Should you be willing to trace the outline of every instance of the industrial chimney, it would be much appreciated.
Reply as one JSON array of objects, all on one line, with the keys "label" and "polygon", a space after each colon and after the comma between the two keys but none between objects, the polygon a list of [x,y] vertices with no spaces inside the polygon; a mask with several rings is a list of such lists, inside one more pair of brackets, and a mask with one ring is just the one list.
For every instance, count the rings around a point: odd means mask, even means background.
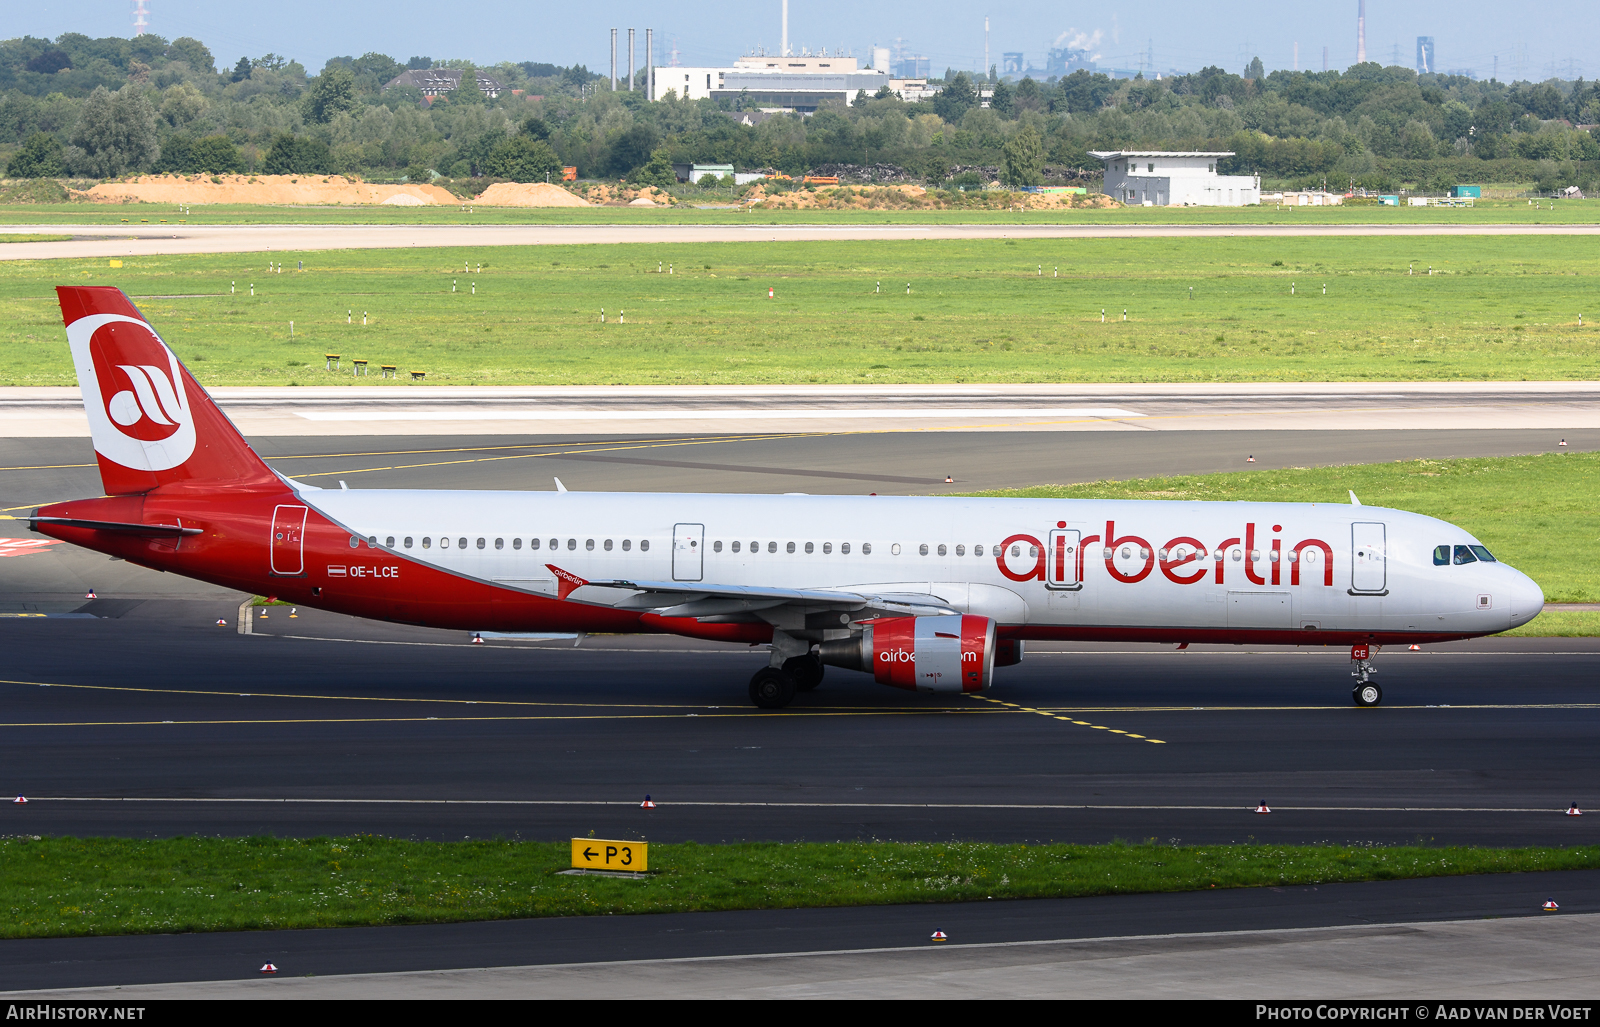
[{"label": "industrial chimney", "polygon": [[1365,0],[1358,0],[1358,18],[1357,63],[1364,63],[1367,59],[1365,45]]}]

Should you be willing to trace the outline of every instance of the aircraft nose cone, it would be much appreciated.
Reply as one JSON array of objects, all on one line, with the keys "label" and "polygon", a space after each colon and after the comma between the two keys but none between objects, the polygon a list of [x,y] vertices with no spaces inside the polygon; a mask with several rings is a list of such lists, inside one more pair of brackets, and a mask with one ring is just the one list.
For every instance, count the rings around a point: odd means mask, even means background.
[{"label": "aircraft nose cone", "polygon": [[1545,597],[1539,585],[1526,575],[1518,572],[1510,590],[1510,612],[1513,626],[1519,626],[1530,621],[1542,611]]}]

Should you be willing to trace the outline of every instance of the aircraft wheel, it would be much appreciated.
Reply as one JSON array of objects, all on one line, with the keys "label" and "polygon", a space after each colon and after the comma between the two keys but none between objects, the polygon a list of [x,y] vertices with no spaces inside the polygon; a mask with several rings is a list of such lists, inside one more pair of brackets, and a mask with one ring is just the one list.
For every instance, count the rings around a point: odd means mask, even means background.
[{"label": "aircraft wheel", "polygon": [[1356,686],[1353,690],[1352,695],[1353,702],[1360,707],[1377,707],[1382,701],[1382,689],[1374,683],[1368,682]]},{"label": "aircraft wheel", "polygon": [[808,654],[785,661],[782,670],[794,678],[796,691],[807,692],[814,690],[823,680],[825,669],[818,656]]},{"label": "aircraft wheel", "polygon": [[793,699],[796,689],[796,682],[794,676],[777,668],[768,667],[760,670],[751,678],[749,689],[750,698],[753,704],[763,709],[780,709],[788,705]]}]

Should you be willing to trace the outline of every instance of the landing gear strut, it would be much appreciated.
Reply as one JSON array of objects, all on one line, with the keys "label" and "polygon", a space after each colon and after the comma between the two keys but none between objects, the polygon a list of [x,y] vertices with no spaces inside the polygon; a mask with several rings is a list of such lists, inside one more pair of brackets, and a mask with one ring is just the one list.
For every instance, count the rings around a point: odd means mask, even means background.
[{"label": "landing gear strut", "polygon": [[1357,681],[1352,693],[1352,700],[1358,707],[1377,707],[1382,701],[1382,689],[1370,678],[1377,672],[1370,657],[1377,647],[1358,643],[1351,648],[1351,658],[1354,663],[1352,675]]}]

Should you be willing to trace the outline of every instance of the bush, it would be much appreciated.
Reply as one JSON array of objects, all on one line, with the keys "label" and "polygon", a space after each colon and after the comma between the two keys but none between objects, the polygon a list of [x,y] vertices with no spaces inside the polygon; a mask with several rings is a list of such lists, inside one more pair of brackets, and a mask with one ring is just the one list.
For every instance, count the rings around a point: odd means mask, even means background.
[{"label": "bush", "polygon": [[651,155],[650,160],[631,175],[632,183],[642,186],[654,186],[665,189],[677,184],[676,174],[664,152],[658,151]]},{"label": "bush", "polygon": [[282,134],[275,139],[262,164],[262,173],[275,175],[288,174],[329,174],[333,173],[331,152],[327,144],[315,139]]},{"label": "bush", "polygon": [[548,144],[525,135],[519,135],[503,141],[492,151],[483,164],[486,174],[499,178],[522,183],[549,181],[553,178],[559,181],[562,163]]},{"label": "bush", "polygon": [[13,156],[6,169],[7,176],[14,178],[52,178],[61,176],[64,172],[62,160],[62,147],[55,137],[46,132],[37,132],[28,138],[21,149]]}]

